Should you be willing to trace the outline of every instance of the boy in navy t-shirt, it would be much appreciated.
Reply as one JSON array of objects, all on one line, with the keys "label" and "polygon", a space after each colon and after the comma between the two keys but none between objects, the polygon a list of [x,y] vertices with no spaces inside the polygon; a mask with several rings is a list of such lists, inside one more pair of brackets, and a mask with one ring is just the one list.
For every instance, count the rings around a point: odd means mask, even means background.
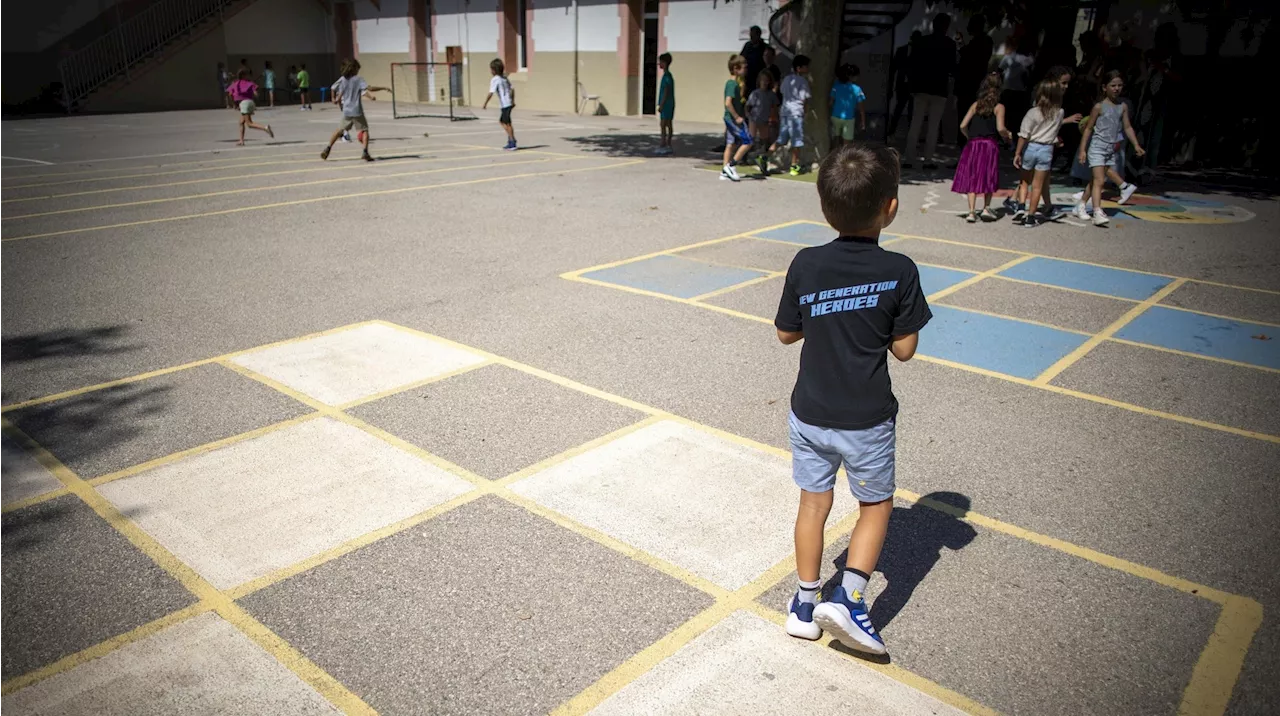
[{"label": "boy in navy t-shirt", "polygon": [[[904,362],[915,354],[919,331],[932,317],[920,285],[918,270],[911,258],[884,250],[877,244],[880,231],[894,220],[898,208],[899,158],[892,149],[853,142],[829,153],[820,166],[817,187],[824,216],[840,236],[828,244],[800,250],[789,267],[775,323],[779,340],[788,345],[804,339],[789,421],[794,480],[802,491],[795,530],[798,589],[788,604],[787,633],[797,637],[817,640],[825,630],[848,647],[873,654],[886,654],[884,642],[871,625],[863,595],[885,540],[895,487],[895,425],[898,405],[891,389],[887,353]],[[842,461],[859,510],[840,584],[824,602],[818,603],[824,527],[833,502],[836,472]]]}]

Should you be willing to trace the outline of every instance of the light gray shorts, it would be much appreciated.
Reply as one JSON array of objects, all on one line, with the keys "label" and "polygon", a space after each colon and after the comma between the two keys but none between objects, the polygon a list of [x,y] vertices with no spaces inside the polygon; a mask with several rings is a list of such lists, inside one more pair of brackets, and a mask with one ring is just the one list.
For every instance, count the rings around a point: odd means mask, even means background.
[{"label": "light gray shorts", "polygon": [[1087,151],[1087,158],[1089,167],[1111,167],[1115,163],[1117,154],[1116,145],[1109,142],[1097,142],[1091,141]]},{"label": "light gray shorts", "polygon": [[842,430],[813,426],[799,420],[794,413],[789,413],[790,439],[793,458],[793,480],[803,491],[819,493],[834,489],[837,471],[843,461],[852,495],[861,502],[873,503],[892,498],[895,490],[896,419],[892,418],[873,427],[861,430]]}]

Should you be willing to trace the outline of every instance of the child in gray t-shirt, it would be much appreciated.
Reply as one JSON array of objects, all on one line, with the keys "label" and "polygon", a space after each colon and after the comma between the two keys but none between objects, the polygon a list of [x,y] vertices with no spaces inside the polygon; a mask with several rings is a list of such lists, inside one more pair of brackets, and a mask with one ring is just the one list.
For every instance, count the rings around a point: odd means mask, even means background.
[{"label": "child in gray t-shirt", "polygon": [[[751,92],[746,104],[746,110],[750,133],[754,141],[754,146],[762,148],[767,147],[771,139],[770,122],[773,112],[778,103],[778,96],[773,85],[773,78],[769,72],[761,72],[757,80],[758,88]],[[762,174],[767,174],[767,155],[762,152],[757,159]]]}]

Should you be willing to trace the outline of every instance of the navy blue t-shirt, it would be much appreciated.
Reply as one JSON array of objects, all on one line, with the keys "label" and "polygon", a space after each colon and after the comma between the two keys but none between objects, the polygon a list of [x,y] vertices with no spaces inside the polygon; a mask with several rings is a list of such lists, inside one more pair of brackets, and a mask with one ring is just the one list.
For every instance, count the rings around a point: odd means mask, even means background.
[{"label": "navy blue t-shirt", "polygon": [[841,237],[825,245],[802,249],[794,258],[787,273],[775,323],[778,330],[804,333],[798,377],[791,399],[792,412],[803,422],[820,427],[854,430],[870,428],[896,415],[898,406],[892,391],[887,365],[888,347],[893,337],[916,333],[933,317],[920,285],[918,269],[909,257],[882,249],[875,238]]}]

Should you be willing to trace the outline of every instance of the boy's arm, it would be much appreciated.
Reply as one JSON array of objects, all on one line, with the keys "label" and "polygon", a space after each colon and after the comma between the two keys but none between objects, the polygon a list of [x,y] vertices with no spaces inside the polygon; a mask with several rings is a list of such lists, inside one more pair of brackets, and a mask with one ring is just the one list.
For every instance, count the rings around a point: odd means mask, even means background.
[{"label": "boy's arm", "polygon": [[860,130],[865,131],[867,127],[867,123],[865,106],[865,102],[858,103],[858,111],[860,119]]},{"label": "boy's arm", "polygon": [[795,289],[791,275],[795,265],[795,259],[788,269],[780,299],[777,314],[774,322],[778,339],[783,345],[791,345],[803,339],[803,329],[801,309],[798,295]]},{"label": "boy's arm", "polygon": [[914,332],[906,335],[898,336],[893,336],[890,346],[890,351],[896,359],[902,362],[910,360],[915,354],[918,344],[918,332]]},{"label": "boy's arm", "polygon": [[733,100],[732,96],[726,95],[724,99],[724,102],[726,109],[734,118],[735,123],[742,124],[743,119],[737,112],[733,105]]},{"label": "boy's arm", "polygon": [[494,95],[492,91],[488,93],[483,104],[482,105],[482,109],[487,109],[487,105]]},{"label": "boy's arm", "polygon": [[779,341],[784,345],[791,345],[803,339],[803,331],[785,331],[781,329],[776,329]]},{"label": "boy's arm", "polygon": [[1145,150],[1139,143],[1129,117],[1128,104],[1122,105],[1122,114],[1123,130],[1126,137],[1134,148],[1136,156],[1142,157],[1146,154]]}]

